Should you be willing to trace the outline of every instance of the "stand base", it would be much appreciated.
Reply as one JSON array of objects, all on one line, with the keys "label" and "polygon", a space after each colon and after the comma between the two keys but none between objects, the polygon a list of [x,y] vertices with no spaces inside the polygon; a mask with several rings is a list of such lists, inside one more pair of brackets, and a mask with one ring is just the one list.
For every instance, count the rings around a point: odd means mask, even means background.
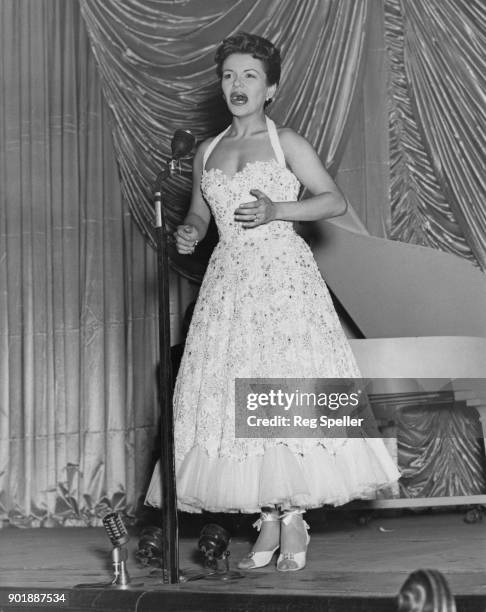
[{"label": "stand base", "polygon": [[[220,581],[230,581],[243,578],[245,577],[245,575],[235,571],[206,571],[202,572],[195,570],[181,570],[179,574],[179,583],[185,583],[191,581],[203,580]],[[160,577],[158,582],[163,583],[163,575],[164,573],[162,569],[155,569],[151,571],[150,576],[154,578]]]},{"label": "stand base", "polygon": [[116,584],[110,583],[82,583],[74,586],[73,588],[85,589],[103,589],[120,590],[124,590],[137,589],[144,586],[144,583],[132,583],[125,585]]},{"label": "stand base", "polygon": [[219,581],[230,581],[245,578],[245,575],[239,572],[233,570],[229,570],[231,571],[209,573],[205,577],[206,580]]}]

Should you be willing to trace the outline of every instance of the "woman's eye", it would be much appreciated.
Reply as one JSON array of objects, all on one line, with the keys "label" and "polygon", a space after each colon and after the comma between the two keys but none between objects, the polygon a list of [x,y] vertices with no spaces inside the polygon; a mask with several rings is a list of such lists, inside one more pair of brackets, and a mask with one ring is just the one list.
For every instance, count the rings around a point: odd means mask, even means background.
[{"label": "woman's eye", "polygon": [[250,73],[247,73],[247,77],[254,78],[255,78],[255,75]]},{"label": "woman's eye", "polygon": [[225,79],[229,79],[231,75],[229,74],[223,74],[223,77],[221,78]]}]

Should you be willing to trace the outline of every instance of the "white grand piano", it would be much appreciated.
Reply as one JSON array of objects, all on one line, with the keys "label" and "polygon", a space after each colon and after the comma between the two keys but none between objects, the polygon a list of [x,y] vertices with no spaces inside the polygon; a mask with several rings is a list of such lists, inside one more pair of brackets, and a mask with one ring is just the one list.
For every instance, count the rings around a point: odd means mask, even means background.
[{"label": "white grand piano", "polygon": [[[376,379],[402,379],[398,381],[378,380],[373,383],[372,394],[395,394],[395,407],[400,404],[400,398],[417,391],[437,391],[449,378],[453,391],[466,400],[466,404],[479,412],[484,438],[486,438],[486,276],[466,260],[434,249],[370,236],[351,209],[346,216],[316,225],[317,233],[310,244],[325,281],[348,315],[341,319],[364,377]],[[368,503],[375,507],[387,508],[428,506],[486,504],[486,494],[448,497],[378,499]]]}]

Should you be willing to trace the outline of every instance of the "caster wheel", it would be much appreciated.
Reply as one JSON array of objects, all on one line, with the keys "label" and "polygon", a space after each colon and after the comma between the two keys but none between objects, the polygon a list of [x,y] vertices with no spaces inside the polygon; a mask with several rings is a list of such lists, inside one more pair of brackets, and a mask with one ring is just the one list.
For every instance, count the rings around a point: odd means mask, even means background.
[{"label": "caster wheel", "polygon": [[365,526],[369,524],[372,520],[373,518],[373,513],[369,512],[371,513],[365,513],[359,514],[356,518],[356,523],[361,526]]},{"label": "caster wheel", "polygon": [[469,524],[472,524],[483,521],[483,509],[480,507],[476,507],[467,511],[465,515],[463,521]]}]

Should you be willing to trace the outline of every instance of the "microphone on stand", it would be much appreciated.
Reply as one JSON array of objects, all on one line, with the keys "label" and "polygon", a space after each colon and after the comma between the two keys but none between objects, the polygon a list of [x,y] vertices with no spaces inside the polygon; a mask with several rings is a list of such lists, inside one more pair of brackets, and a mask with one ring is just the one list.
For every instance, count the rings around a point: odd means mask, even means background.
[{"label": "microphone on stand", "polygon": [[75,585],[75,588],[90,588],[113,589],[126,589],[143,586],[144,583],[130,584],[130,579],[126,565],[128,558],[128,546],[129,536],[125,525],[119,513],[117,512],[112,512],[104,516],[102,522],[113,547],[112,554],[112,559],[114,571],[114,576],[112,581],[108,583],[86,583]]},{"label": "microphone on stand", "polygon": [[179,175],[181,172],[180,159],[181,159],[190,155],[195,145],[195,138],[190,130],[177,129],[174,134],[171,143],[172,158],[169,163],[169,169],[171,175],[178,173]]},{"label": "microphone on stand", "polygon": [[155,227],[159,228],[163,226],[162,198],[162,185],[164,180],[169,176],[174,176],[182,173],[180,160],[190,156],[194,148],[196,141],[195,137],[190,130],[177,129],[175,132],[171,141],[171,150],[172,156],[167,162],[166,166],[158,175],[155,182],[154,202],[155,210]]},{"label": "microphone on stand", "polygon": [[127,586],[130,582],[130,580],[126,566],[128,558],[128,551],[127,544],[129,540],[129,535],[119,513],[113,512],[106,515],[102,521],[108,536],[113,546],[112,557],[114,572],[114,577],[111,585],[117,585],[123,587]]},{"label": "microphone on stand", "polygon": [[113,512],[106,515],[102,520],[108,536],[114,547],[121,547],[126,545],[129,540],[128,532],[118,512]]},{"label": "microphone on stand", "polygon": [[161,443],[160,473],[162,498],[162,530],[161,563],[164,583],[177,583],[180,579],[178,561],[178,532],[173,431],[172,388],[172,372],[170,354],[170,333],[169,266],[168,262],[169,256],[165,212],[162,202],[162,184],[168,177],[181,173],[180,160],[190,154],[195,144],[195,136],[189,131],[178,129],[174,134],[171,143],[172,156],[156,179],[154,192],[155,218],[155,234],[157,253],[157,268],[160,364],[158,378],[160,390],[159,394]]},{"label": "microphone on stand", "polygon": [[229,555],[229,551],[227,551],[230,539],[229,533],[222,527],[216,524],[208,524],[202,529],[198,543],[198,547],[200,551],[204,556],[206,568],[215,570],[218,569],[217,562],[218,559],[224,559],[226,560]]},{"label": "microphone on stand", "polygon": [[230,570],[229,561],[230,551],[227,549],[230,541],[230,535],[226,529],[216,524],[207,524],[202,530],[199,538],[198,545],[199,550],[204,556],[204,567],[210,571],[202,576],[209,580],[220,580],[225,581],[239,579],[245,576],[241,573],[236,571]]}]

